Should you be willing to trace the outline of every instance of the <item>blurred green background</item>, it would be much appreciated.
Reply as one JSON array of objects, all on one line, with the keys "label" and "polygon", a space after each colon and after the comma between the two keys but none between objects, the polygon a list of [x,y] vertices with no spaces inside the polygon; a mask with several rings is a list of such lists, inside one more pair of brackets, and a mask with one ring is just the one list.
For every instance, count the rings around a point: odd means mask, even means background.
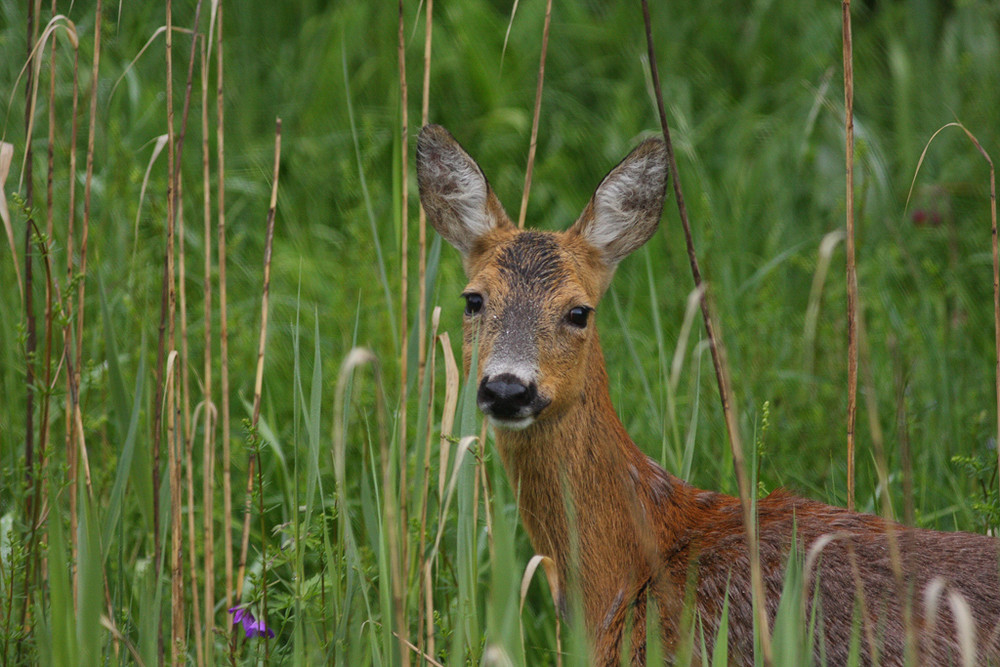
[{"label": "blurred green background", "polygon": [[[660,74],[696,247],[726,345],[744,440],[757,445],[761,488],[785,487],[828,503],[846,504],[846,303],[843,242],[835,244],[825,282],[815,282],[822,240],[845,225],[841,3],[683,0],[651,6]],[[979,1],[871,0],[854,4],[857,257],[864,332],[858,419],[858,507],[877,512],[880,494],[871,445],[873,420],[884,433],[891,499],[898,517],[903,514],[901,441],[909,440],[914,488],[912,503],[919,525],[983,531],[995,518],[996,402],[988,164],[958,128],[948,128],[930,145],[918,174],[917,162],[936,129],[960,121],[995,159],[1000,153],[1000,3]],[[357,343],[381,356],[389,388],[398,380],[400,99],[395,2],[301,2],[228,3],[225,18],[225,116],[230,324],[234,425],[253,393],[264,235],[276,116],[284,122],[262,415],[278,441],[297,447],[294,327],[299,320],[302,350],[319,349],[328,398],[342,358]],[[96,489],[109,488],[122,441],[111,408],[104,335],[114,335],[127,379],[155,359],[166,204],[165,158],[155,164],[141,209],[139,192],[156,137],[166,132],[163,35],[139,52],[166,19],[159,3],[105,3],[99,91],[82,398]],[[665,384],[693,282],[672,194],[658,235],[622,265],[598,315],[615,401],[627,428],[642,449],[699,487],[736,492],[714,377],[697,320],[684,349],[675,406],[668,410]],[[591,1],[554,4],[528,225],[560,230],[574,221],[602,176],[643,137],[659,131],[639,4]],[[429,120],[447,126],[479,163],[515,219],[523,185],[544,15],[544,2],[510,2],[465,0],[435,4]],[[24,322],[9,248],[3,248],[0,266],[0,515],[15,515],[22,498],[25,385]],[[5,187],[21,254],[25,215],[15,204],[24,150],[25,3],[0,0],[0,91],[4,107],[3,140],[15,145],[14,167]],[[407,1],[404,11],[409,107],[410,318],[415,316],[417,193],[411,158],[420,118],[424,9]],[[186,246],[192,268],[201,265],[198,85],[184,158]],[[456,252],[442,245],[429,304],[442,306],[442,328],[458,339],[464,280]],[[72,52],[59,38],[55,159],[65,166],[69,141]],[[81,35],[80,81],[89,81],[95,3],[80,1],[57,8],[75,22]],[[36,211],[44,195],[46,123],[42,103],[34,126]],[[180,120],[190,35],[175,34],[174,94]],[[201,275],[191,268],[187,287],[191,332],[201,331]],[[63,165],[55,183],[55,219],[65,220],[68,178]],[[190,27],[195,2],[174,2],[174,25]],[[97,279],[102,280],[114,330],[103,332]],[[978,475],[950,460],[956,455],[981,458],[987,470]],[[81,83],[80,147],[85,146],[87,83]],[[264,451],[265,471],[278,477],[277,456]],[[65,266],[65,243],[55,239],[54,262]],[[525,562],[531,551],[519,530],[517,556]],[[200,359],[200,343],[192,332],[192,359]],[[370,417],[371,399],[361,397],[359,410]],[[324,406],[322,433],[330,431],[330,411]],[[150,433],[147,404],[139,432]],[[82,207],[82,157],[76,203]],[[153,394],[151,371],[143,395]]]}]

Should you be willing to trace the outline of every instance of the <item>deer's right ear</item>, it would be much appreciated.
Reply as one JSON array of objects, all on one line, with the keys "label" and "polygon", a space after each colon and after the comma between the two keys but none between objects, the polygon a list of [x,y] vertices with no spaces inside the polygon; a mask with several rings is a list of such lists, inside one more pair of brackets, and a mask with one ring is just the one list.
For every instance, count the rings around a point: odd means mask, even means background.
[{"label": "deer's right ear", "polygon": [[429,220],[438,233],[461,253],[464,259],[468,257],[477,239],[493,229],[511,224],[479,166],[446,129],[438,125],[427,125],[420,132],[417,143],[417,175],[421,202]]}]

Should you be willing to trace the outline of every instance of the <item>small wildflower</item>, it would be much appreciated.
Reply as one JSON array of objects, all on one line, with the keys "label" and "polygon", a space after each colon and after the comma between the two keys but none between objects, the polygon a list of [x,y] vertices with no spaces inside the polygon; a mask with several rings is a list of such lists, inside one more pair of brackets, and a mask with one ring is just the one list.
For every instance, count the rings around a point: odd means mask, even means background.
[{"label": "small wildflower", "polygon": [[275,634],[273,630],[266,626],[265,621],[255,619],[254,615],[247,608],[241,607],[233,607],[228,610],[233,616],[232,626],[242,624],[246,638],[257,637],[273,638]]}]

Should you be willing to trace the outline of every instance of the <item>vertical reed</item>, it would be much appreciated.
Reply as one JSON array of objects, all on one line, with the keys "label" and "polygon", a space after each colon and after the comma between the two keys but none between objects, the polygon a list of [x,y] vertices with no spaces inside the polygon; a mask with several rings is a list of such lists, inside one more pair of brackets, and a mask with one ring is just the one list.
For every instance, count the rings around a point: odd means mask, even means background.
[{"label": "vertical reed", "polygon": [[[408,93],[406,71],[403,0],[398,0],[398,58],[400,93],[400,152],[401,183],[400,188],[400,255],[400,391],[398,421],[399,441],[399,469],[398,520],[396,516],[397,508],[393,507],[391,515],[387,513],[384,530],[388,532],[390,545],[395,544],[395,548],[390,548],[392,595],[396,618],[397,631],[402,638],[407,632],[407,611],[405,605],[406,587],[403,579],[405,570],[404,563],[408,562],[407,495],[408,381],[409,366],[408,323],[408,247],[409,241],[408,218]],[[383,458],[383,495],[389,496],[388,462]],[[410,664],[409,651],[400,650],[401,664],[406,667]],[[389,452],[382,452],[384,458]]]},{"label": "vertical reed", "polygon": [[[408,247],[409,241],[408,218],[408,94],[406,72],[403,0],[398,1],[398,57],[401,111],[400,116],[401,133],[400,146],[401,153],[400,166],[401,170],[400,249],[401,256],[400,273],[400,353],[399,444],[399,524],[387,524],[386,530],[399,531],[400,543],[400,559],[392,573],[395,602],[403,619],[398,631],[405,634],[406,618],[403,581],[396,582],[395,578],[402,578],[404,569],[402,564],[407,562],[407,488],[408,388],[409,356],[408,333]],[[403,665],[409,665],[409,652],[401,651]]]},{"label": "vertical reed", "polygon": [[[67,267],[66,280],[67,298],[65,302],[67,318],[71,316],[72,310],[71,297],[68,293],[71,288],[74,265],[75,212],[78,130],[79,78],[79,47],[78,40],[74,39],[74,53],[72,85],[71,135],[69,149],[69,162],[66,245],[66,259]],[[77,559],[77,545],[76,536],[77,514],[75,487],[77,463],[72,424],[73,403],[71,399],[72,393],[71,389],[74,379],[67,368],[66,377],[67,388],[65,402],[65,450],[67,473],[70,484],[69,488],[70,520],[71,533],[70,544],[70,559],[75,563]],[[67,340],[64,344],[64,357],[70,357],[70,346]],[[74,570],[74,590],[77,589]],[[96,20],[95,25],[99,26],[100,22]]]},{"label": "vertical reed", "polygon": [[[257,428],[261,407],[263,376],[267,331],[273,234],[276,211],[281,148],[281,118],[276,120],[274,156],[270,202],[266,222],[262,296],[261,301],[261,321],[257,354],[253,409],[251,424],[251,437],[254,442],[254,451],[249,461],[244,513],[242,547],[236,586],[236,598],[241,600],[249,541],[251,506],[254,492],[255,472],[260,515],[262,567],[261,578],[263,619],[267,619],[267,599],[268,601],[266,542],[267,535],[263,501],[263,482],[260,455],[261,444],[257,435]],[[270,658],[270,644],[265,644],[266,659]]]},{"label": "vertical reed", "polygon": [[[427,330],[426,255],[426,214],[422,206],[419,206],[418,229],[418,272],[419,276],[418,295],[418,387],[423,387],[427,353]],[[421,118],[421,128],[429,123],[429,94],[432,47],[433,21],[433,0],[426,0],[425,17],[424,68],[423,76]]]},{"label": "vertical reed", "polygon": [[168,161],[166,248],[166,278],[164,289],[167,299],[167,337],[166,396],[166,429],[168,480],[170,493],[170,527],[171,545],[170,562],[171,600],[171,637],[170,655],[173,664],[179,664],[180,656],[185,653],[183,572],[182,568],[181,467],[180,445],[183,435],[180,422],[179,379],[176,338],[177,289],[176,285],[177,265],[176,249],[177,243],[177,203],[176,150],[174,120],[172,43],[173,36],[172,0],[166,0],[165,54],[167,143]]},{"label": "vertical reed", "polygon": [[544,76],[551,16],[552,2],[547,0],[543,30],[535,99],[532,126],[529,144],[528,158],[525,175],[525,180],[518,219],[518,228],[523,229],[525,223],[527,206],[530,190],[537,145],[537,137],[540,114],[541,101],[544,84]]},{"label": "vertical reed", "polygon": [[[771,640],[766,600],[761,570],[753,496],[744,462],[740,435],[731,394],[731,389],[721,336],[716,333],[710,305],[710,295],[706,288],[701,300],[702,314],[713,362],[736,474],[750,563],[753,594],[760,632],[760,642],[764,665],[772,665]],[[703,286],[687,212],[680,183],[676,160],[666,116],[652,36],[651,22],[647,0],[641,0],[644,20],[650,70],[662,130],[666,146],[670,175],[685,236],[689,260],[696,288]]]},{"label": "vertical reed", "polygon": [[854,94],[853,71],[853,47],[850,10],[850,0],[842,0],[843,34],[843,57],[845,104],[846,197],[845,201],[846,223],[846,263],[848,338],[848,391],[847,414],[847,508],[854,511],[855,481],[855,436],[858,372],[858,290],[855,257],[854,216],[854,127],[853,116]]},{"label": "vertical reed", "polygon": [[226,607],[231,608],[234,601],[233,578],[232,509],[230,411],[228,363],[228,329],[227,306],[225,190],[225,177],[223,71],[223,1],[219,0],[216,9],[216,57],[217,61],[216,80],[216,144],[218,177],[217,192],[217,208],[220,338],[220,381],[223,460],[223,504]]},{"label": "vertical reed", "polygon": [[200,58],[201,76],[201,135],[204,266],[203,286],[204,330],[203,390],[202,491],[204,590],[203,664],[211,664],[214,640],[214,603],[215,599],[214,540],[214,469],[215,464],[214,445],[215,425],[218,420],[212,416],[215,411],[212,390],[212,279],[211,181],[210,164],[208,95],[208,68],[206,52],[206,41],[213,39],[210,34],[201,40]]},{"label": "vertical reed", "polygon": [[24,304],[26,328],[24,361],[25,365],[25,433],[24,438],[26,505],[24,515],[30,523],[27,570],[24,583],[21,619],[22,627],[30,622],[29,609],[33,578],[40,567],[37,551],[37,525],[38,507],[41,502],[36,481],[41,471],[36,469],[34,446],[35,436],[34,431],[35,417],[34,413],[35,379],[36,327],[33,292],[33,172],[31,128],[33,114],[32,91],[34,86],[35,68],[30,65],[36,38],[35,2],[28,2],[26,48],[29,63],[25,87],[25,158],[23,178],[25,182],[24,207],[27,213],[23,244],[24,260]]}]

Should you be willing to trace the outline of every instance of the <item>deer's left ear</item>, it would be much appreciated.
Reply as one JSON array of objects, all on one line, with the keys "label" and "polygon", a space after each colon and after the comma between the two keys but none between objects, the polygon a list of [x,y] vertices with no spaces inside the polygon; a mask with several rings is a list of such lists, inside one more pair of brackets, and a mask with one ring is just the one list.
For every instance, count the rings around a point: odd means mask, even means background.
[{"label": "deer's left ear", "polygon": [[599,251],[606,266],[613,270],[623,258],[645,243],[656,231],[661,215],[668,175],[666,145],[659,138],[645,140],[603,179],[585,210],[568,232],[572,235],[578,234]]}]

